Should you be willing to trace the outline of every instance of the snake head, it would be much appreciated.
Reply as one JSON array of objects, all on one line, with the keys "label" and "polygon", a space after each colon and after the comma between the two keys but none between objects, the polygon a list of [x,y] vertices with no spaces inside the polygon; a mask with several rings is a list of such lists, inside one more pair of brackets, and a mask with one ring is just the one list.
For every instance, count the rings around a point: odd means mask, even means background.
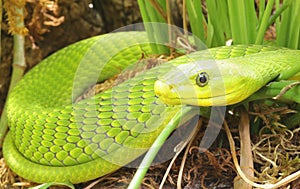
[{"label": "snake head", "polygon": [[174,68],[156,81],[154,87],[156,95],[166,104],[174,105],[183,104],[201,106],[223,106],[237,103],[243,100],[253,93],[251,86],[251,83],[255,77],[250,69],[242,73],[240,64],[232,63],[232,60],[227,59],[225,60],[204,60],[180,65]]}]

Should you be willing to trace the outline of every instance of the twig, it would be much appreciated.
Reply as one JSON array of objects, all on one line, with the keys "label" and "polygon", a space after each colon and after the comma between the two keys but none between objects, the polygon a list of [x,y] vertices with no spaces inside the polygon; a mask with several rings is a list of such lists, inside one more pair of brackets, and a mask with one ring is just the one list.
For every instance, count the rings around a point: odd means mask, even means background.
[{"label": "twig", "polygon": [[[188,144],[186,151],[184,155],[186,156],[186,153],[190,147],[190,145],[194,139],[199,129],[199,125],[202,126],[199,124],[200,120],[199,121],[196,127],[195,126],[192,132],[191,132],[189,136],[186,140],[181,142],[174,148],[174,152],[176,152],[176,153],[169,164],[169,165],[165,173],[160,185],[159,189],[163,189],[164,184],[171,169],[174,163],[178,156],[186,146]],[[179,171],[179,173],[178,180],[181,176]],[[184,161],[183,159],[182,161]]]},{"label": "twig", "polygon": [[290,84],[286,86],[281,90],[279,94],[272,98],[275,100],[276,100],[283,96],[287,91],[291,89],[297,85],[299,85],[300,83],[300,81],[296,81],[296,82]]},{"label": "twig", "polygon": [[188,141],[187,139],[187,143],[189,141],[188,145],[184,154],[182,161],[181,160],[180,170],[178,174],[177,187],[177,189],[181,189],[182,178],[184,166],[186,161],[187,155],[191,146],[192,143],[197,135],[197,134],[200,129],[202,125],[203,119],[201,118],[198,122],[197,126],[196,127],[192,133],[192,135],[190,135]]},{"label": "twig", "polygon": [[157,1],[158,0],[151,0],[149,1],[150,3],[155,9],[163,18],[166,22],[167,19],[167,15],[166,14],[160,5]]}]

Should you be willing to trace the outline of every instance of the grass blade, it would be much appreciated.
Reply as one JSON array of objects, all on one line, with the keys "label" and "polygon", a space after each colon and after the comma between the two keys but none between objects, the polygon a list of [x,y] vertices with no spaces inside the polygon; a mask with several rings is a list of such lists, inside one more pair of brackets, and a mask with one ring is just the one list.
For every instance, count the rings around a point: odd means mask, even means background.
[{"label": "grass blade", "polygon": [[248,33],[248,43],[252,44],[253,43],[254,43],[256,38],[257,32],[256,28],[257,26],[258,21],[257,19],[255,7],[255,2],[254,4],[253,0],[246,0],[245,3],[245,8],[244,6],[245,11],[246,21],[246,26]]},{"label": "grass blade", "polygon": [[[204,20],[204,17],[202,11],[201,2],[197,0],[188,0],[190,1],[186,1],[187,12],[189,17],[191,28],[191,30],[193,34],[194,35],[203,42],[205,41],[205,31],[204,24],[202,24]],[[199,47],[203,44],[198,44],[199,40],[195,40],[196,46]]]},{"label": "grass blade", "polygon": [[232,37],[234,44],[247,44],[249,40],[248,35],[247,27],[246,25],[247,19],[246,21],[245,5],[244,1],[236,0],[228,0],[228,6],[230,22],[232,34]]},{"label": "grass blade", "polygon": [[[166,23],[166,21],[163,17],[159,12],[160,8],[156,8],[154,7],[155,5],[160,6],[162,5],[158,2],[152,3],[150,1],[146,0],[138,0],[138,3],[142,17],[144,24],[148,37],[151,42],[155,42],[150,46],[155,54],[168,54],[170,50],[166,47],[158,44],[164,44],[168,43],[168,36],[167,27],[161,27],[161,25],[155,23]],[[165,9],[165,4],[161,4],[163,5],[161,8],[164,12],[163,6]]]},{"label": "grass blade", "polygon": [[265,10],[260,24],[259,27],[255,42],[255,44],[262,44],[263,42],[264,36],[266,31],[268,27],[268,22],[273,8],[274,2],[276,0],[268,0],[268,2]]}]

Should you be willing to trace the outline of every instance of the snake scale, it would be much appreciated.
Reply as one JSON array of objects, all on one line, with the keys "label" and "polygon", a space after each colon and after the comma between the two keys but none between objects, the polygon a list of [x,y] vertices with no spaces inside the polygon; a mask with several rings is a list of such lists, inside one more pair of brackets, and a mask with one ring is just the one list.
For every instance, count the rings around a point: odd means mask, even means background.
[{"label": "snake scale", "polygon": [[[182,56],[145,72],[137,76],[91,98],[74,103],[74,99],[86,89],[97,81],[104,81],[139,60],[142,54],[151,54],[151,46],[147,40],[146,32],[121,32],[93,37],[71,45],[51,55],[30,71],[25,76],[12,91],[7,102],[7,107],[10,130],[4,141],[3,152],[6,163],[14,172],[28,180],[40,183],[49,182],[65,182],[78,183],[94,179],[114,171],[132,161],[145,152],[151,145],[160,132],[176,112],[186,105],[199,105],[203,106],[235,104],[243,100],[272,80],[276,79],[281,72],[291,69],[300,56],[299,51],[256,45],[240,45],[228,47],[221,47],[196,52]],[[179,70],[181,74],[174,74],[173,70]],[[217,92],[211,93],[214,84]]]}]

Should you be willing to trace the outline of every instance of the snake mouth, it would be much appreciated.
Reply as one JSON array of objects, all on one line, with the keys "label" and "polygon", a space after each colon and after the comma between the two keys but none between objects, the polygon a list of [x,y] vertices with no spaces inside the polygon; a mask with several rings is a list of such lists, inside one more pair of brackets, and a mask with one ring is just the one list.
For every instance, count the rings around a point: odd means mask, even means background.
[{"label": "snake mouth", "polygon": [[216,96],[208,98],[171,98],[163,96],[158,96],[161,100],[167,104],[174,105],[184,105],[182,104],[197,106],[220,106],[231,105],[227,102],[225,94],[221,96]]},{"label": "snake mouth", "polygon": [[164,82],[159,80],[158,79],[155,83],[154,89],[157,96],[165,103],[171,105],[182,105],[187,104],[185,105],[202,106],[224,106],[233,104],[237,103],[238,99],[242,99],[237,97],[238,96],[238,91],[234,90],[235,91],[229,91],[223,90],[223,95],[221,92],[217,95],[209,96],[205,97],[205,96],[200,94],[196,94],[194,87],[191,93],[195,94],[191,97],[187,97],[189,92],[187,91],[178,92],[175,87]]}]

